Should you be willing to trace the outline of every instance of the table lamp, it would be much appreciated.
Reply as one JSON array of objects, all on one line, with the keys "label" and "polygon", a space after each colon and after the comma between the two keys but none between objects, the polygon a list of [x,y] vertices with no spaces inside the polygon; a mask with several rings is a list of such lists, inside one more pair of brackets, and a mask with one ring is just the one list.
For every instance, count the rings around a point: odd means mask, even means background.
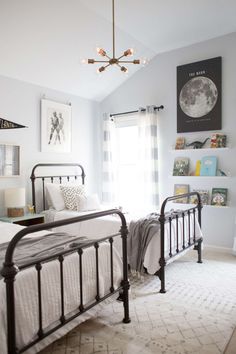
[{"label": "table lamp", "polygon": [[5,190],[5,206],[7,209],[7,213],[8,217],[19,217],[24,215],[25,199],[25,188],[11,188]]}]

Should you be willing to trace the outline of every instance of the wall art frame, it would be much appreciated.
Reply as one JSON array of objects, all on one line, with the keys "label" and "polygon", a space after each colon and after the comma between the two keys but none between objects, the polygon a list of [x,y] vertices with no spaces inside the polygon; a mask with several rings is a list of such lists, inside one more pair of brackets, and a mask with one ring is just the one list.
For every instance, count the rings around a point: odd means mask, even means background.
[{"label": "wall art frame", "polygon": [[222,57],[217,57],[184,65],[182,65],[177,67],[177,133],[201,131],[218,130],[222,130],[221,104],[222,86]]},{"label": "wall art frame", "polygon": [[0,177],[16,177],[20,176],[20,147],[19,145],[7,144],[3,143],[5,144],[0,144]]},{"label": "wall art frame", "polygon": [[60,103],[50,100],[43,98],[41,101],[41,151],[44,152],[67,153],[71,152],[71,104],[66,104]]}]

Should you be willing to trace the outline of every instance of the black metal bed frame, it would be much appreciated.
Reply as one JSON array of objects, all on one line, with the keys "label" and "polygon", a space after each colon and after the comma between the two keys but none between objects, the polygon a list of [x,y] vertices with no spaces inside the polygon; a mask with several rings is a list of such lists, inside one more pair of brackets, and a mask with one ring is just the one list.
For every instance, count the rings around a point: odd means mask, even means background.
[{"label": "black metal bed frame", "polygon": [[[128,293],[129,287],[127,257],[127,237],[128,231],[124,215],[118,209],[110,209],[112,210],[103,211],[59,221],[30,226],[23,229],[16,234],[10,242],[7,249],[5,257],[5,261],[1,270],[1,274],[4,278],[6,285],[7,319],[7,336],[8,354],[17,354],[22,353],[43,339],[74,319],[104,300],[111,296],[115,293],[120,292],[119,299],[123,300],[124,310],[124,316],[123,323],[130,323],[129,310],[129,297]],[[120,217],[121,223],[120,232],[114,235],[109,236],[87,243],[86,245],[75,247],[69,250],[64,250],[53,255],[44,257],[40,259],[26,263],[18,267],[14,260],[14,252],[18,243],[22,238],[30,233],[70,224],[84,221],[112,214],[116,214]],[[29,343],[22,348],[17,348],[16,343],[15,306],[14,287],[14,283],[18,272],[30,267],[35,268],[37,273],[38,293],[38,311],[39,315],[38,320],[38,328],[37,337],[32,339]],[[60,317],[56,323],[48,329],[43,328],[42,321],[42,314],[43,308],[42,295],[41,271],[44,264],[58,259],[60,272],[60,290],[61,312]],[[77,253],[79,258],[80,303],[78,305],[78,310],[71,313],[65,313],[64,304],[65,292],[64,283],[63,262],[66,256],[73,253]],[[95,251],[96,287],[96,295],[94,301],[88,305],[83,304],[83,276],[82,261],[84,248],[94,247]],[[99,272],[99,248],[100,242],[108,241],[110,245],[110,259],[111,267],[110,272],[111,276],[110,281],[110,292],[104,296],[100,297]],[[114,238],[119,236],[122,238],[123,277],[120,286],[115,290],[113,280],[113,246]]]},{"label": "black metal bed frame", "polygon": [[[198,192],[190,192],[190,193],[179,195],[169,197],[164,200],[162,204],[159,217],[160,227],[160,244],[161,256],[159,261],[160,269],[155,273],[159,278],[161,282],[161,286],[160,293],[166,293],[165,284],[165,268],[169,260],[173,258],[182,253],[188,249],[193,248],[198,252],[198,263],[202,263],[202,237],[196,237],[196,215],[197,213],[198,222],[201,229],[201,215],[202,205],[200,195]],[[178,200],[182,198],[188,198],[196,194],[198,200],[197,205],[189,208],[185,210],[180,210],[172,213],[168,216],[165,211],[166,206],[168,202],[174,201]],[[167,258],[165,255],[165,224],[169,222],[169,253]],[[173,254],[172,224],[174,221],[176,224],[176,249]],[[182,235],[183,235],[181,248],[179,246],[179,227],[178,222],[179,218],[182,218]],[[193,237],[191,237],[190,228],[190,222],[191,214],[193,214]],[[186,216],[188,219],[188,230],[185,230],[185,220]],[[185,245],[187,240],[187,246]]]},{"label": "black metal bed frame", "polygon": [[[196,233],[196,215],[201,228],[201,215],[202,205],[200,196],[198,192],[192,192],[185,194],[176,196],[172,196],[165,199],[162,204],[159,217],[158,219],[160,223],[160,242],[161,256],[159,260],[160,269],[156,273],[161,282],[161,286],[160,293],[166,293],[165,284],[165,267],[168,263],[169,260],[180,254],[188,249],[193,247],[198,253],[198,263],[202,263],[202,237],[197,238]],[[45,198],[45,180],[49,179],[53,183],[55,179],[59,179],[59,183],[63,183],[63,178],[67,180],[65,181],[76,180],[80,176],[83,185],[85,181],[85,174],[84,169],[80,164],[72,163],[45,163],[41,164],[37,164],[33,169],[31,174],[32,188],[32,201],[34,206],[36,203],[35,185],[36,179],[42,180],[42,192],[43,204],[44,210],[46,205]],[[73,167],[81,169],[81,173],[77,174],[60,176],[56,175],[52,176],[36,176],[35,170],[39,167],[59,167],[57,166]],[[197,205],[171,214],[171,216],[165,216],[167,215],[165,210],[166,206],[169,202],[178,200],[182,198],[188,198],[193,195],[197,196]],[[169,223],[170,236],[169,243],[170,244],[169,257],[165,257],[165,223]],[[172,251],[172,239],[171,226],[173,222],[176,222],[176,231],[177,245],[175,254]],[[178,244],[179,234],[179,230],[178,219],[182,217],[183,223],[183,244],[180,248]],[[194,234],[191,239],[190,230],[190,215],[193,214],[194,226],[193,224]],[[184,221],[186,216],[188,219],[188,230],[185,230]],[[185,237],[188,237],[188,245],[185,244]],[[188,231],[188,236],[185,235]]]},{"label": "black metal bed frame", "polygon": [[[121,298],[124,303],[124,323],[130,323],[129,312],[129,306],[128,289],[129,289],[127,255],[127,239],[128,231],[124,215],[118,209],[113,209],[108,211],[98,212],[91,214],[39,225],[31,226],[20,231],[10,242],[6,253],[4,266],[1,271],[2,276],[5,278],[7,295],[7,318],[8,340],[8,354],[22,353],[29,348],[56,330],[113,294],[119,291],[123,293]],[[13,259],[14,250],[20,239],[29,233],[83,221],[111,214],[117,214],[121,220],[121,225],[120,233],[91,242],[85,246],[76,248],[71,251],[61,252],[50,257],[44,257],[39,261],[26,264],[18,268]],[[166,198],[162,204],[159,217],[160,227],[160,243],[161,255],[159,260],[160,268],[156,273],[161,282],[161,287],[160,292],[165,294],[165,268],[169,260],[179,254],[192,247],[198,252],[198,263],[202,263],[201,247],[202,243],[202,237],[196,237],[196,217],[201,228],[201,212],[202,206],[199,193],[195,192],[185,194]],[[35,267],[38,277],[39,328],[37,338],[23,348],[16,349],[15,323],[14,281],[18,271],[29,267]],[[82,265],[82,260],[83,250],[88,247],[95,247],[96,269],[96,282],[97,294],[94,303],[86,307],[83,303],[83,290],[80,294],[80,303],[78,307],[78,312],[68,317],[64,312],[64,294],[65,290],[63,286],[63,261],[65,256],[69,253],[77,252],[80,260],[80,289],[82,289],[83,280]],[[40,276],[42,267],[44,262],[47,262],[58,259],[61,277],[61,314],[58,325],[46,332],[42,327],[42,313],[41,280]],[[98,266],[99,248],[99,244],[108,239],[110,243],[110,250],[111,264],[113,264],[113,239],[119,235],[122,237],[123,267],[123,279],[119,288],[114,289],[113,282],[113,269],[111,266],[111,282],[110,293],[101,298],[99,294],[99,271]],[[84,185],[85,175],[83,167],[79,164],[67,163],[44,163],[35,165],[31,173],[32,189],[32,202],[36,208],[36,192],[35,185],[36,179],[42,180],[42,187],[43,209],[46,205],[45,198],[45,180],[49,179],[52,184],[57,178],[61,184],[65,178],[66,181],[75,180],[79,177]],[[197,205],[171,214],[166,213],[165,209],[168,202],[191,196],[196,194],[198,201]],[[79,168],[81,172],[70,175],[36,176],[35,170],[39,167],[46,167],[53,168],[58,166]],[[168,257],[165,256],[165,224],[169,222],[169,233],[170,237],[169,242],[170,247]],[[173,243],[171,229],[174,222],[176,223],[176,232],[177,244],[175,253],[172,248]],[[178,221],[180,217],[183,221],[182,228],[183,242],[182,247],[179,247],[179,228]],[[190,234],[190,219],[191,213],[193,216],[193,238]],[[188,218],[188,230],[185,230],[185,218]]]},{"label": "black metal bed frame", "polygon": [[[32,205],[34,206],[35,212],[37,208],[36,201],[36,187],[35,189],[36,180],[41,180],[42,182],[42,202],[43,210],[47,209],[46,208],[45,184],[45,181],[49,180],[49,182],[54,183],[55,180],[58,180],[60,184],[65,180],[68,182],[73,181],[77,181],[80,177],[83,185],[85,182],[85,174],[83,166],[79,164],[75,163],[41,163],[36,165],[35,165],[32,170],[30,178],[31,179],[32,187]],[[57,175],[59,174],[53,175],[49,175],[37,176],[35,170],[42,167],[50,168],[67,167],[73,167],[75,171],[73,174]],[[80,171],[80,173],[77,172],[78,168]]]}]

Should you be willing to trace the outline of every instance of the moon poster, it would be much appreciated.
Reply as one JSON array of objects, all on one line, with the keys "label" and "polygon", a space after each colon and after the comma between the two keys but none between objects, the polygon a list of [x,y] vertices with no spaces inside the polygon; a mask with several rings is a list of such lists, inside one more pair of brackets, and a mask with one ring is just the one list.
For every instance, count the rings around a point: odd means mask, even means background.
[{"label": "moon poster", "polygon": [[189,132],[215,130],[221,130],[221,57],[214,58],[197,62],[180,66],[177,67],[177,132]]}]

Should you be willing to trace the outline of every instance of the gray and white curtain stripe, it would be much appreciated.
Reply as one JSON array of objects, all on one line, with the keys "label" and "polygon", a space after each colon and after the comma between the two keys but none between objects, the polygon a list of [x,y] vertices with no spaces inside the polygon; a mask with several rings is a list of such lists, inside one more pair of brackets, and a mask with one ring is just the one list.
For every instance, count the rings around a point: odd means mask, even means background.
[{"label": "gray and white curtain stripe", "polygon": [[103,146],[102,169],[102,201],[105,203],[110,203],[114,202],[115,198],[115,155],[114,157],[115,151],[115,129],[114,122],[110,119],[110,115],[107,113],[103,113]]},{"label": "gray and white curtain stripe", "polygon": [[141,183],[141,198],[140,198],[143,202],[143,206],[156,208],[159,204],[158,169],[158,117],[154,108],[154,106],[147,106],[146,111],[142,112],[139,108],[138,128],[139,142],[139,175]]}]

